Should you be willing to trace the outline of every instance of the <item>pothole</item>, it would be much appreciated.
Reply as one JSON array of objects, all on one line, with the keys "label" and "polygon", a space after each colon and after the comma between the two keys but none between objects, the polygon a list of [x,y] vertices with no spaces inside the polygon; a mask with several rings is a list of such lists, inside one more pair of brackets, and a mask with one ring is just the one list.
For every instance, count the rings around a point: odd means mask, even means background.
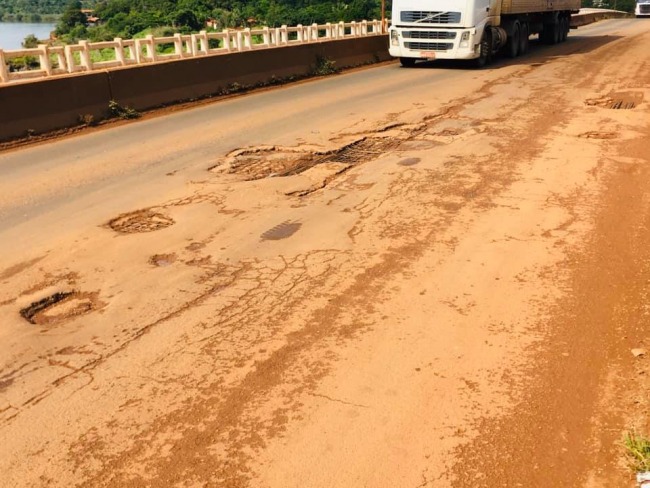
[{"label": "pothole", "polygon": [[598,139],[605,140],[614,139],[617,137],[617,133],[613,132],[591,131],[580,134],[578,137],[582,138],[593,139]]},{"label": "pothole", "polygon": [[140,210],[123,214],[115,218],[108,222],[108,226],[116,232],[126,234],[152,232],[168,227],[174,224],[174,220],[170,217],[150,209]]},{"label": "pothole", "polygon": [[328,163],[344,165],[342,169],[307,188],[302,188],[285,192],[289,196],[304,196],[326,186],[338,176],[354,166],[374,160],[391,151],[399,151],[419,149],[426,149],[453,142],[462,132],[459,128],[447,127],[434,136],[426,132],[444,120],[449,120],[453,108],[446,108],[439,113],[425,116],[417,124],[409,124],[398,122],[391,122],[371,133],[338,135],[334,140],[342,140],[354,135],[359,139],[332,151],[319,151],[316,147],[300,146],[289,147],[271,146],[261,146],[238,149],[229,153],[208,171],[238,175],[247,181],[276,177],[283,177],[301,174],[314,167]]},{"label": "pothole", "polygon": [[286,221],[268,230],[261,235],[261,240],[280,240],[285,239],[293,235],[302,227],[302,223],[296,222]]},{"label": "pothole", "polygon": [[158,267],[165,267],[169,266],[177,260],[177,256],[174,252],[169,254],[155,254],[151,256],[148,261],[151,265]]},{"label": "pothole", "polygon": [[405,166],[412,166],[417,164],[422,160],[419,158],[414,157],[412,158],[406,158],[398,162],[398,165]]},{"label": "pothole", "polygon": [[189,251],[196,251],[200,250],[205,247],[205,243],[201,242],[193,242],[184,248]]},{"label": "pothole", "polygon": [[27,307],[20,310],[20,315],[32,324],[39,325],[50,325],[62,322],[72,318],[86,314],[94,310],[101,308],[101,304],[97,301],[98,292],[88,293],[84,293],[72,290],[67,292],[59,292],[32,303]]},{"label": "pothole", "polygon": [[618,110],[623,109],[632,109],[634,108],[643,101],[644,96],[642,92],[637,92],[632,91],[628,92],[613,92],[604,97],[586,100],[585,104],[589,106],[597,106],[605,108]]},{"label": "pothole", "polygon": [[[399,145],[402,140],[391,138],[369,137],[355,141],[336,150],[325,152],[299,152],[295,149],[274,147],[275,146],[237,151],[226,160],[226,172],[230,174],[237,174],[245,177],[248,181],[271,177],[284,177],[300,174],[317,165],[333,162],[354,165],[373,160]],[[215,170],[223,165],[219,165],[210,169]]]},{"label": "pothole", "polygon": [[343,147],[333,153],[323,161],[318,162],[336,162],[350,164],[356,164],[369,161],[382,155],[387,151],[396,147],[400,141],[392,140],[388,138],[366,138]]}]

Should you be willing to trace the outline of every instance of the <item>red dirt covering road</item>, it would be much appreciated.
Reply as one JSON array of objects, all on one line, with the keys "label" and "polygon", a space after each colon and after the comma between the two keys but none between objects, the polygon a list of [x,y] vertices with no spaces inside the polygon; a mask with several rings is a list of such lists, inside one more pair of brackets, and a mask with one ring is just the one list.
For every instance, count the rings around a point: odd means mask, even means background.
[{"label": "red dirt covering road", "polygon": [[[19,168],[4,175],[0,209],[7,215],[36,212],[42,202],[58,201],[49,211],[18,223],[7,216],[0,241],[0,467],[3,486],[441,487],[634,487],[621,455],[620,440],[625,429],[647,429],[647,359],[633,356],[630,349],[648,347],[650,241],[650,30],[645,22],[604,21],[567,43],[488,70],[379,68],[302,86],[320,87],[329,111],[303,113],[299,87],[264,94],[294,93],[295,103],[285,108],[304,121],[301,131],[288,125],[261,142],[212,153],[197,171],[184,154],[218,136],[218,131],[182,126],[163,135],[168,144],[142,137],[138,146],[116,146],[79,169],[72,149],[69,162],[26,177]],[[77,195],[84,186],[113,176],[122,177],[124,193]],[[138,157],[174,167],[157,180],[141,168]],[[232,120],[224,135],[254,134],[251,119]],[[0,169],[21,156],[35,158],[38,148],[0,154]],[[373,73],[377,76],[373,91],[353,80]],[[366,95],[363,107],[337,101]],[[146,122],[127,126],[131,131],[150,130]],[[84,136],[67,141],[84,147]]]}]

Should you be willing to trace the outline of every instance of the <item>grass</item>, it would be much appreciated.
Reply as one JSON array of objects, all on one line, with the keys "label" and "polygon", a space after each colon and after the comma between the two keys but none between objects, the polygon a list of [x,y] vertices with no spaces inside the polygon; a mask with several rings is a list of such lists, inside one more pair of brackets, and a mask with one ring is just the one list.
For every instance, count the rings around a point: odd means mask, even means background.
[{"label": "grass", "polygon": [[623,440],[623,444],[625,448],[630,468],[637,472],[645,472],[650,471],[650,438],[633,431],[624,434]]},{"label": "grass", "polygon": [[139,118],[141,114],[135,110],[129,107],[124,107],[120,105],[112,99],[109,103],[109,110],[112,116],[117,117],[123,119],[134,119]]},{"label": "grass", "polygon": [[336,62],[329,59],[320,55],[316,57],[315,64],[312,71],[313,74],[319,76],[325,76],[338,73],[340,70],[336,66]]}]

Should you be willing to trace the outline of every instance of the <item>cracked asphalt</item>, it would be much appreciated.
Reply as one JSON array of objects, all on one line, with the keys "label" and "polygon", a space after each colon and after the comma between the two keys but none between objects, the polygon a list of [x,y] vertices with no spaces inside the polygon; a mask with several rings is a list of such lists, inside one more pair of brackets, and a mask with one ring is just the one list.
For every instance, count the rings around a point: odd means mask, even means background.
[{"label": "cracked asphalt", "polygon": [[635,486],[619,445],[624,430],[648,428],[648,377],[644,356],[634,358],[629,350],[647,346],[650,257],[650,52],[650,24],[634,19],[617,19],[578,29],[564,44],[547,48],[531,43],[531,54],[477,71],[455,64],[425,64],[410,70],[388,64],[234,98],[0,153],[0,486],[195,487],[590,487]]}]

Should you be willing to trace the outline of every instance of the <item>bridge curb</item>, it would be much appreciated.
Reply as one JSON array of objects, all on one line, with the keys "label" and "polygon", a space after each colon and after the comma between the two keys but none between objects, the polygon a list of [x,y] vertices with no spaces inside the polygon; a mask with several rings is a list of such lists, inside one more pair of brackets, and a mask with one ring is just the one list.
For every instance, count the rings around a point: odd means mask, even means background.
[{"label": "bridge curb", "polygon": [[110,118],[109,102],[113,100],[122,106],[139,111],[223,94],[243,88],[271,84],[279,81],[305,77],[317,73],[319,59],[333,62],[335,67],[342,69],[389,60],[387,35],[377,35],[350,39],[316,42],[307,44],[177,60],[161,63],[37,80],[0,86],[0,142],[98,122]]}]

